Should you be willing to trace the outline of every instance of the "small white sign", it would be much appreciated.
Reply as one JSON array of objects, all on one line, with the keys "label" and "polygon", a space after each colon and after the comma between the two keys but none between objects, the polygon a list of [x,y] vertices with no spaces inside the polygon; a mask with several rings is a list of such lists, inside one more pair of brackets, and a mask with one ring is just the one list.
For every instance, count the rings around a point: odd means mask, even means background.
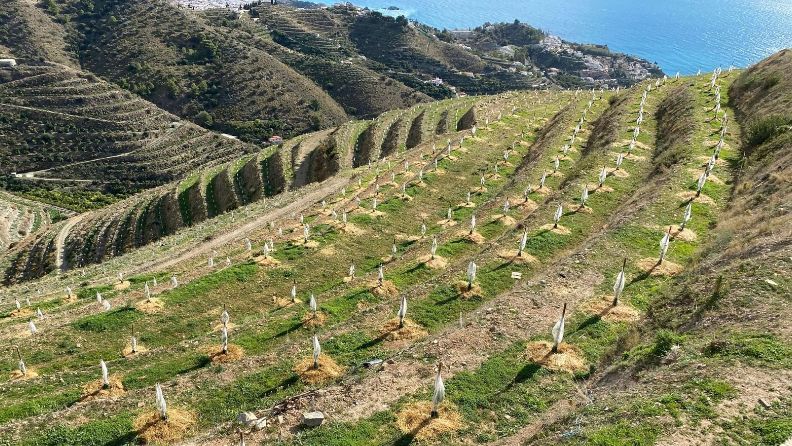
[{"label": "small white sign", "polygon": [[511,278],[517,280],[521,279],[522,277],[522,273],[518,272],[512,272],[511,274]]}]

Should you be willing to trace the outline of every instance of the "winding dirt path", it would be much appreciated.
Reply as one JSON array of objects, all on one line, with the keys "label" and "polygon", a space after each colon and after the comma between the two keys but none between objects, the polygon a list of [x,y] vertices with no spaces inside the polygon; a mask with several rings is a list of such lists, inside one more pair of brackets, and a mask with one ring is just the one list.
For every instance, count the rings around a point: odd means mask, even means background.
[{"label": "winding dirt path", "polygon": [[74,226],[82,220],[83,216],[82,213],[69,219],[59,232],[55,240],[56,260],[56,271],[61,272],[65,271],[69,268],[64,259],[64,246],[66,238]]}]

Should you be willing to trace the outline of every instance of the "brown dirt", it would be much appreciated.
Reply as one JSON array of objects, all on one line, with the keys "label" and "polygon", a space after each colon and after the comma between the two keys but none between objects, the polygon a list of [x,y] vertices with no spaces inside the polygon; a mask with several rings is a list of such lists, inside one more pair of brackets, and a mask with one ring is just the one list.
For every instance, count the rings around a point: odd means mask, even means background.
[{"label": "brown dirt", "polygon": [[136,309],[144,313],[151,314],[160,312],[164,307],[164,302],[158,298],[153,297],[147,300],[144,299],[136,304]]},{"label": "brown dirt", "polygon": [[277,266],[281,263],[280,261],[269,256],[265,257],[264,256],[260,256],[255,259],[256,263],[264,267],[272,267]]},{"label": "brown dirt", "polygon": [[478,284],[474,283],[470,289],[468,289],[468,285],[466,281],[461,281],[456,284],[457,291],[459,292],[460,298],[464,299],[468,299],[477,298],[483,297],[483,292],[481,288]]},{"label": "brown dirt", "polygon": [[624,303],[623,299],[620,299],[619,304],[615,308],[612,304],[613,300],[612,296],[605,295],[582,303],[580,309],[587,314],[598,315],[603,320],[609,322],[631,322],[640,319],[640,313],[633,307]]},{"label": "brown dirt", "polygon": [[327,319],[327,315],[321,311],[317,311],[315,315],[309,311],[303,317],[301,322],[303,327],[310,328],[314,328],[323,326]]},{"label": "brown dirt", "polygon": [[425,255],[419,259],[419,263],[423,264],[431,269],[443,269],[447,267],[448,263],[446,259],[440,256],[435,255],[434,259],[431,258],[431,255]]},{"label": "brown dirt", "polygon": [[323,256],[328,257],[334,256],[338,253],[337,252],[334,246],[330,246],[320,249],[318,253]]},{"label": "brown dirt", "polygon": [[502,225],[512,227],[516,225],[517,221],[513,218],[511,216],[500,214],[495,214],[493,217],[493,222],[497,222]]},{"label": "brown dirt", "polygon": [[482,244],[486,242],[486,238],[479,233],[475,231],[471,234],[469,230],[465,230],[467,231],[462,231],[458,233],[459,238],[470,242],[476,244]]},{"label": "brown dirt", "polygon": [[[697,240],[697,235],[693,231],[687,228],[681,231],[679,225],[674,225],[671,230],[670,235],[672,240],[679,240],[688,242],[692,242]],[[667,230],[667,227],[663,227],[656,225],[647,225],[648,229],[656,230],[664,232]]]},{"label": "brown dirt", "polygon": [[27,374],[24,376],[20,370],[13,370],[10,374],[10,381],[22,381],[36,378],[40,375],[36,371],[30,368],[27,368]]},{"label": "brown dirt", "polygon": [[403,327],[399,328],[399,318],[393,318],[385,323],[384,326],[380,329],[380,333],[386,341],[414,340],[426,336],[427,332],[418,324],[409,319],[405,318]]},{"label": "brown dirt", "polygon": [[678,197],[686,202],[691,201],[703,204],[710,205],[715,205],[715,201],[710,197],[702,194],[697,197],[695,191],[685,191],[677,194],[677,198]]},{"label": "brown dirt", "polygon": [[346,225],[342,224],[339,228],[339,230],[343,233],[356,236],[365,233],[365,230],[360,228],[355,225],[351,223],[347,223]]},{"label": "brown dirt", "polygon": [[552,232],[559,235],[567,235],[571,234],[571,231],[567,228],[562,225],[557,225],[554,229],[553,224],[547,224],[542,226],[541,225],[540,229]]},{"label": "brown dirt", "polygon": [[569,344],[562,342],[559,346],[558,353],[551,353],[552,347],[552,343],[547,341],[538,341],[528,344],[525,354],[527,359],[532,362],[541,365],[549,370],[573,373],[586,371],[588,368],[581,352],[578,348]]},{"label": "brown dirt", "polygon": [[124,282],[119,282],[117,283],[113,286],[114,290],[121,291],[126,290],[131,287],[131,283],[128,281],[122,281]]},{"label": "brown dirt", "polygon": [[580,203],[569,202],[564,204],[564,209],[567,209],[575,213],[584,213],[589,214],[593,213],[593,209],[589,206],[585,206],[581,207]]},{"label": "brown dirt", "polygon": [[398,295],[398,290],[392,281],[384,280],[381,286],[375,281],[372,283],[371,288],[372,293],[379,297],[394,297]]},{"label": "brown dirt", "polygon": [[542,186],[544,187],[533,189],[532,190],[533,192],[542,195],[546,195],[550,193],[551,191],[551,189],[546,186]]},{"label": "brown dirt", "polygon": [[650,258],[643,258],[637,262],[638,268],[645,272],[649,273],[652,276],[672,276],[678,274],[684,270],[682,266],[668,260],[664,260],[662,264],[658,265],[658,259]]},{"label": "brown dirt", "polygon": [[205,351],[213,364],[220,364],[238,361],[244,357],[244,350],[239,345],[228,343],[227,353],[223,353],[220,345],[214,345],[206,348]]},{"label": "brown dirt", "polygon": [[287,298],[273,297],[273,303],[275,307],[280,308],[284,308],[289,307],[293,305],[301,303],[301,300],[297,299],[293,302],[291,298]]},{"label": "brown dirt", "polygon": [[456,226],[459,223],[454,220],[452,220],[444,219],[437,222],[438,225],[445,228]]},{"label": "brown dirt", "polygon": [[34,313],[32,309],[27,307],[21,307],[23,308],[13,310],[10,314],[10,317],[25,318],[27,318],[33,315]]},{"label": "brown dirt", "polygon": [[181,440],[185,435],[188,430],[195,422],[195,416],[189,411],[174,408],[168,409],[168,420],[162,420],[157,411],[151,411],[142,414],[135,419],[133,426],[143,444],[173,444]]},{"label": "brown dirt", "polygon": [[122,356],[126,358],[134,357],[135,356],[144,353],[148,351],[147,347],[138,342],[136,348],[136,352],[132,352],[131,345],[126,345],[122,351]]},{"label": "brown dirt", "polygon": [[456,431],[463,427],[462,417],[454,406],[449,403],[442,404],[439,408],[439,418],[431,418],[432,403],[427,401],[423,401],[410,404],[404,407],[396,416],[396,424],[403,433],[409,435],[416,440],[421,442],[430,441],[441,435]]},{"label": "brown dirt", "polygon": [[498,256],[503,259],[509,261],[509,263],[518,264],[538,263],[538,260],[536,258],[525,252],[523,252],[521,256],[518,256],[519,252],[517,249],[511,250],[506,249],[498,252]]},{"label": "brown dirt", "polygon": [[630,177],[630,174],[623,168],[618,169],[612,168],[611,169],[607,169],[607,176],[611,176],[619,178],[625,178]]},{"label": "brown dirt", "polygon": [[318,369],[313,369],[313,357],[303,359],[294,366],[294,372],[305,382],[309,384],[321,384],[338,378],[343,372],[343,368],[336,363],[331,357],[321,354],[318,359]]},{"label": "brown dirt", "polygon": [[530,199],[526,200],[522,197],[513,197],[509,199],[509,200],[513,207],[517,208],[521,210],[530,212],[534,210],[538,207],[537,203]]},{"label": "brown dirt", "polygon": [[458,204],[457,207],[460,208],[475,208],[476,206],[476,204],[475,203],[471,201],[472,202],[463,202]]},{"label": "brown dirt", "polygon": [[598,186],[591,190],[589,194],[602,193],[609,193],[614,191],[614,189],[606,185],[601,185],[603,186]]},{"label": "brown dirt", "polygon": [[105,389],[101,379],[90,382],[83,387],[83,392],[80,401],[87,401],[97,399],[103,399],[107,398],[114,399],[124,395],[126,393],[121,381],[118,377],[112,376],[109,379],[109,387]]}]

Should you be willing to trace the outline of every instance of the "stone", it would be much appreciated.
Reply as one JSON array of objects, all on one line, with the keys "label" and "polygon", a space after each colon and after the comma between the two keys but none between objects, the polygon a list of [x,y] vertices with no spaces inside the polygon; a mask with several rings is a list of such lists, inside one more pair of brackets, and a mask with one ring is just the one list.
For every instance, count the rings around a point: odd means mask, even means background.
[{"label": "stone", "polygon": [[303,414],[303,424],[308,427],[316,427],[320,426],[323,422],[325,417],[323,413],[318,411],[308,412]]},{"label": "stone", "polygon": [[371,360],[364,362],[363,365],[366,368],[371,368],[382,364],[384,360],[378,359],[371,359]]},{"label": "stone", "polygon": [[250,412],[240,412],[237,417],[237,421],[241,424],[249,426],[252,426],[257,420],[257,418],[254,413]]}]

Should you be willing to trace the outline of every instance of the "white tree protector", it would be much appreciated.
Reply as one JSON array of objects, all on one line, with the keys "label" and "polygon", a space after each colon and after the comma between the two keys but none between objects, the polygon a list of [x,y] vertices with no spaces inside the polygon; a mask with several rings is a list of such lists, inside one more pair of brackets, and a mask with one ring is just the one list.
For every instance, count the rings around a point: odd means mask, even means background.
[{"label": "white tree protector", "polygon": [[230,320],[230,316],[226,309],[224,308],[220,316],[220,321],[223,326],[226,326]]},{"label": "white tree protector", "polygon": [[604,165],[600,172],[598,178],[600,188],[601,187],[603,186],[607,178],[607,171],[605,167]]},{"label": "white tree protector", "polygon": [[466,273],[468,286],[468,289],[472,288],[473,283],[475,282],[477,270],[477,266],[475,262],[471,261],[468,266]]},{"label": "white tree protector", "polygon": [[395,257],[398,253],[398,248],[395,242],[392,245],[391,250],[392,256]]},{"label": "white tree protector", "polygon": [[566,303],[564,305],[561,316],[555,324],[552,329],[553,343],[553,351],[557,351],[558,348],[563,340],[565,327],[565,317]]},{"label": "white tree protector", "polygon": [[310,295],[309,304],[309,308],[311,312],[315,315],[317,311],[317,302],[313,293],[311,294]]},{"label": "white tree protector", "polygon": [[585,207],[587,200],[589,196],[589,193],[587,185],[584,185],[584,187],[581,194],[581,207]]},{"label": "white tree protector", "polygon": [[562,204],[559,204],[553,216],[554,226],[557,226],[563,214],[563,209]]},{"label": "white tree protector", "polygon": [[137,351],[137,340],[135,336],[133,336],[135,335],[131,336],[131,342],[130,344],[132,353],[136,353]]},{"label": "white tree protector", "polygon": [[691,220],[692,216],[692,202],[688,203],[685,209],[683,216],[682,223],[680,226],[681,229],[684,229],[687,223]]},{"label": "white tree protector", "polygon": [[354,278],[355,276],[355,265],[353,264],[351,264],[349,268],[349,276],[350,278]]},{"label": "white tree protector", "polygon": [[303,228],[303,237],[305,242],[307,242],[309,239],[310,233],[310,229],[309,225],[305,224]]},{"label": "white tree protector", "polygon": [[521,236],[519,243],[518,256],[522,257],[522,254],[526,247],[528,238],[527,230],[524,230],[524,231]]},{"label": "white tree protector", "polygon": [[173,288],[177,288],[179,284],[178,280],[176,276],[177,275],[172,275],[171,280],[171,287]]},{"label": "white tree protector", "polygon": [[38,330],[37,330],[36,326],[32,320],[28,322],[28,328],[31,334],[36,334]]},{"label": "white tree protector", "polygon": [[480,177],[480,186],[483,187],[485,186],[485,176],[482,174]]},{"label": "white tree protector", "polygon": [[225,355],[228,351],[228,333],[227,328],[228,327],[224,326],[221,329],[221,350]]},{"label": "white tree protector", "polygon": [[160,416],[160,418],[164,420],[167,419],[167,404],[161,387],[158,382],[155,386],[155,404]]},{"label": "white tree protector", "polygon": [[666,255],[670,242],[670,233],[671,229],[669,226],[669,229],[664,235],[660,241],[660,262],[661,264]]},{"label": "white tree protector", "polygon": [[265,243],[262,249],[263,255],[266,259],[268,257],[270,253],[270,249],[268,245]]},{"label": "white tree protector", "polygon": [[247,251],[251,251],[252,249],[252,243],[250,239],[249,238],[245,238],[245,247]]},{"label": "white tree protector", "polygon": [[41,309],[39,308],[37,308],[37,312],[36,312],[39,319],[43,319],[44,317],[44,315]]},{"label": "white tree protector", "polygon": [[702,173],[699,177],[697,183],[697,194],[700,194],[705,184],[707,179],[707,175],[706,172],[702,172]]},{"label": "white tree protector", "polygon": [[445,398],[445,388],[443,380],[441,374],[441,369],[443,365],[439,364],[434,384],[434,390],[432,400],[432,417],[438,417],[438,410]]},{"label": "white tree protector", "polygon": [[403,295],[401,300],[399,309],[397,315],[399,318],[399,324],[400,328],[403,327],[405,316],[406,318],[407,310],[407,299],[406,295]]},{"label": "white tree protector", "polygon": [[438,246],[437,238],[435,235],[432,240],[431,248],[430,249],[431,259],[434,259],[435,257]]},{"label": "white tree protector", "polygon": [[321,353],[321,346],[318,339],[317,335],[314,335],[312,340],[313,346],[313,356],[314,368],[318,368],[318,360]]},{"label": "white tree protector", "polygon": [[100,358],[100,364],[102,380],[102,383],[104,387],[108,387],[110,385],[108,369],[104,360]]},{"label": "white tree protector", "polygon": [[296,301],[297,293],[296,281],[292,286],[290,291],[290,295],[292,302]]},{"label": "white tree protector", "polygon": [[426,223],[422,223],[421,225],[420,232],[422,237],[425,236],[426,232],[427,232],[427,228],[425,224]]},{"label": "white tree protector", "polygon": [[212,268],[213,266],[214,268],[214,257],[210,256],[208,260],[208,267]]},{"label": "white tree protector", "polygon": [[112,306],[109,300],[104,300],[103,299],[102,304],[104,311],[110,311],[112,307]]},{"label": "white tree protector", "polygon": [[380,264],[378,270],[378,283],[381,285],[384,280],[384,268],[383,264]]},{"label": "white tree protector", "polygon": [[470,204],[471,202],[471,193],[469,190],[466,195],[466,203]]},{"label": "white tree protector", "polygon": [[559,170],[560,166],[560,159],[558,156],[554,159],[553,164],[554,172],[556,172]]},{"label": "white tree protector", "polygon": [[475,231],[476,225],[476,217],[474,213],[472,216],[471,214],[470,227],[470,234],[471,234]]},{"label": "white tree protector", "polygon": [[342,222],[345,226],[347,223],[348,217],[347,212],[345,209],[342,213]]},{"label": "white tree protector", "polygon": [[20,357],[18,364],[18,368],[20,372],[23,376],[27,376],[27,369],[25,364],[23,360]]},{"label": "white tree protector", "polygon": [[547,174],[546,172],[543,172],[539,183],[539,187],[540,189],[544,188]]},{"label": "white tree protector", "polygon": [[446,219],[450,222],[453,218],[452,208],[450,206],[447,211],[447,217]]},{"label": "white tree protector", "polygon": [[614,295],[614,305],[617,305],[620,297],[624,289],[625,285],[625,275],[626,259],[625,259],[622,267],[616,278],[613,289]]},{"label": "white tree protector", "polygon": [[17,298],[15,298],[15,305],[17,310],[20,310],[21,308],[21,304]]},{"label": "white tree protector", "polygon": [[619,153],[616,159],[615,165],[616,165],[617,170],[620,168],[623,163],[624,157],[625,156],[624,153]]},{"label": "white tree protector", "polygon": [[145,282],[144,287],[144,294],[147,300],[149,300],[151,296],[150,289],[148,283],[149,282]]}]

